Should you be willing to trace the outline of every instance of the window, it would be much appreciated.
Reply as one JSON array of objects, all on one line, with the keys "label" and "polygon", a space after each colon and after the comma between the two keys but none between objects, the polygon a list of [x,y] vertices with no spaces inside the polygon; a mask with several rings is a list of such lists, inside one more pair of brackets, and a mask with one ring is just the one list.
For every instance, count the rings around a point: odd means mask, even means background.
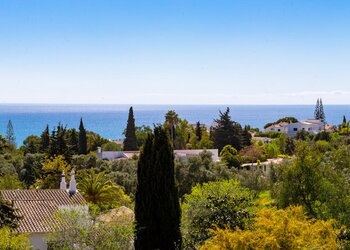
[{"label": "window", "polygon": [[278,132],[280,132],[280,129],[278,129]]},{"label": "window", "polygon": [[298,128],[293,128],[293,131],[298,131]]}]

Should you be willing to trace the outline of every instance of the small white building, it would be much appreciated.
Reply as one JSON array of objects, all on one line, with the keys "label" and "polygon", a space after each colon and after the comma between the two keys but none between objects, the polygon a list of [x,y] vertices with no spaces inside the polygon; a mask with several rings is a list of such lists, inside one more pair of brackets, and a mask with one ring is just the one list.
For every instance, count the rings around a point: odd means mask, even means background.
[{"label": "small white building", "polygon": [[287,160],[283,158],[275,158],[273,159],[268,159],[265,161],[258,164],[259,163],[250,163],[242,164],[240,168],[238,169],[243,170],[250,170],[255,171],[259,170],[262,171],[265,176],[269,176],[271,172],[272,167],[275,165],[277,165],[282,163]]},{"label": "small white building", "polygon": [[48,248],[47,243],[47,236],[57,228],[58,224],[57,220],[55,218],[55,212],[60,209],[74,208],[88,211],[88,207],[86,202],[82,195],[76,190],[76,184],[73,170],[72,173],[69,187],[67,190],[64,173],[63,174],[60,189],[49,189],[43,190],[39,189],[35,190],[6,190],[0,191],[0,194],[3,199],[13,204],[14,208],[17,210],[17,214],[23,218],[19,222],[19,226],[16,230],[20,233],[27,233],[33,250],[45,250]]},{"label": "small white building", "polygon": [[[99,148],[98,146],[97,153],[97,157],[102,160],[106,160],[125,159],[130,159],[134,157],[135,155],[137,156],[141,153],[138,151],[103,151],[100,146]],[[218,161],[220,160],[219,156],[219,152],[218,149],[193,149],[189,150],[174,150],[175,157],[178,158],[187,158],[191,156],[199,156],[202,152],[206,151],[211,153],[212,155],[212,160],[214,161]]]},{"label": "small white building", "polygon": [[315,119],[309,119],[305,120],[299,121],[295,123],[280,122],[282,123],[272,125],[266,128],[264,132],[279,132],[284,133],[291,136],[295,136],[299,131],[304,130],[311,134],[316,134],[324,130],[326,126],[326,124],[324,121]]},{"label": "small white building", "polygon": [[274,124],[266,128],[265,127],[265,131],[266,133],[271,132],[281,132],[283,133],[285,129],[284,128],[285,125],[290,124],[286,122],[280,122],[282,123]]}]

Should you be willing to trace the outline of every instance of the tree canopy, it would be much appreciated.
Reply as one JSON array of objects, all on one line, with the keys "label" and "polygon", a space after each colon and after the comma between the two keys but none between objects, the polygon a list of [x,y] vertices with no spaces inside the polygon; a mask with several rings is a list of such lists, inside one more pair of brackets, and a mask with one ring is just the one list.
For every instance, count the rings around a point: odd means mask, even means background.
[{"label": "tree canopy", "polygon": [[219,149],[220,152],[222,150],[224,146],[229,145],[233,146],[235,149],[239,150],[242,148],[241,137],[241,133],[242,129],[240,124],[232,120],[231,119],[229,112],[230,114],[230,109],[227,107],[226,111],[223,114],[220,110],[220,116],[219,118],[215,120],[216,124],[212,129],[214,141],[214,146]]},{"label": "tree canopy", "polygon": [[191,249],[195,249],[197,245],[201,244],[213,235],[208,229],[214,229],[218,227],[223,229],[229,226],[234,229],[236,228],[245,229],[249,226],[253,213],[250,207],[252,206],[253,196],[252,192],[241,186],[238,181],[232,180],[228,180],[226,181],[205,183],[202,185],[197,185],[193,188],[191,193],[184,196],[185,200],[182,207],[183,212],[182,223],[182,229],[184,237],[184,242],[185,246]]}]

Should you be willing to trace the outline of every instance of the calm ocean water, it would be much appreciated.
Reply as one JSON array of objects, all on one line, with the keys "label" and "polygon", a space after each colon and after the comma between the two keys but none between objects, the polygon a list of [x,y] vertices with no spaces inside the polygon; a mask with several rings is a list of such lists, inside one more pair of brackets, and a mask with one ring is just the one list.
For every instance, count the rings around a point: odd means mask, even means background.
[{"label": "calm ocean water", "polygon": [[[47,124],[52,128],[60,122],[68,127],[78,128],[80,117],[82,117],[86,128],[97,133],[109,139],[122,138],[122,133],[125,128],[128,114],[129,105],[46,105],[0,104],[0,134],[5,135],[8,121],[12,120],[18,145],[21,145],[24,139],[31,134],[38,135],[44,130]],[[225,111],[226,105],[138,105],[134,105],[134,110],[136,125],[151,125],[164,122],[164,116],[167,111],[173,109],[178,113],[180,118],[186,119],[191,123],[199,122],[207,124],[211,124],[215,118],[217,118],[220,110]],[[257,127],[262,129],[265,124],[286,116],[293,116],[299,119],[313,118],[314,105],[230,105],[232,119],[244,125],[249,124],[253,127]],[[344,114],[350,119],[350,105],[329,105],[324,107],[327,121],[330,124],[340,124]]]}]

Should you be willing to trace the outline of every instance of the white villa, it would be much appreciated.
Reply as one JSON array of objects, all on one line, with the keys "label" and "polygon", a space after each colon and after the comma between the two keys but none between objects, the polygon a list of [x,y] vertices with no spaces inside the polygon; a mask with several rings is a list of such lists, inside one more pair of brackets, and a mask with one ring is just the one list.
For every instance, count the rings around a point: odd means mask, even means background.
[{"label": "white villa", "polygon": [[306,119],[308,120],[304,120],[294,123],[283,122],[276,124],[270,126],[265,129],[265,132],[279,132],[284,133],[288,135],[294,136],[296,135],[298,131],[304,130],[311,134],[316,134],[324,130],[329,131],[332,127],[327,125],[324,121],[315,119]]}]

